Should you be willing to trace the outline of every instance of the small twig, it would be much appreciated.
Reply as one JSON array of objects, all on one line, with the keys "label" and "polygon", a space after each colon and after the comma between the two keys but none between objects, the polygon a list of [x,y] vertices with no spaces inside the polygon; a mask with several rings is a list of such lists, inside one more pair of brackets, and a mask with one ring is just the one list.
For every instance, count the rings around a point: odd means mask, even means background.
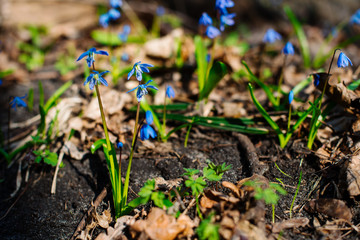
[{"label": "small twig", "polygon": [[192,208],[195,204],[196,200],[197,199],[193,198],[186,209],[184,211],[181,215],[186,215],[190,208]]},{"label": "small twig", "polygon": [[86,214],[83,217],[77,227],[75,231],[70,239],[71,240],[75,240],[76,236],[80,233],[85,226],[86,222],[86,220],[93,210],[97,208],[100,204],[107,194],[107,187],[104,187],[104,188],[100,194],[97,197],[94,202],[88,210]]},{"label": "small twig", "polygon": [[63,149],[65,145],[61,148],[60,153],[60,155],[59,155],[55,171],[53,178],[51,190],[51,194],[55,194],[56,190],[56,182],[59,169],[60,165],[62,162],[64,155],[64,149]]}]

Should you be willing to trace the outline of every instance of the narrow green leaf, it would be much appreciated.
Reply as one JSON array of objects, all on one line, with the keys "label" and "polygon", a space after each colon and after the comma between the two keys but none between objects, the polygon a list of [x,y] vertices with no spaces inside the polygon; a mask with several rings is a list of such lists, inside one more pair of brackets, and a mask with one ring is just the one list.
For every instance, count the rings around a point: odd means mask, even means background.
[{"label": "narrow green leaf", "polygon": [[207,68],[207,62],[206,60],[207,50],[203,40],[201,36],[197,35],[194,39],[195,47],[195,51],[197,66],[198,80],[199,90],[200,94],[202,92],[205,85],[206,80]]},{"label": "narrow green leaf", "polygon": [[[118,36],[118,34],[116,33],[112,33],[108,31],[100,30],[95,30],[91,32],[91,37],[97,42],[103,45],[110,46],[118,46],[122,44],[124,44],[123,43]],[[139,36],[135,35],[134,36],[130,35],[127,40],[128,43],[144,43],[145,41],[145,39]]]},{"label": "narrow green leaf", "polygon": [[38,82],[39,94],[39,104],[40,106],[44,106],[44,92],[43,88],[42,83],[41,81]]},{"label": "narrow green leaf", "polygon": [[96,150],[97,150],[101,147],[106,146],[106,139],[100,139],[98,140],[94,143],[92,144],[91,149],[91,153],[94,154]]},{"label": "narrow green leaf", "polygon": [[300,48],[304,63],[305,68],[309,68],[311,65],[310,50],[307,38],[301,24],[298,20],[295,15],[291,9],[288,5],[284,5],[284,10],[290,21],[293,26],[294,29],[300,44]]},{"label": "narrow green leaf", "polygon": [[254,75],[245,61],[242,61],[242,63],[245,67],[249,75],[251,81],[253,81],[259,86],[263,89],[269,100],[273,105],[274,106],[278,106],[278,103],[276,99],[272,93],[271,89],[265,84],[261,81]]},{"label": "narrow green leaf", "polygon": [[48,100],[45,105],[44,109],[46,114],[55,103],[66,90],[72,85],[72,81],[68,81],[55,91],[55,92]]},{"label": "narrow green leaf", "polygon": [[33,110],[33,104],[34,96],[34,92],[33,88],[30,88],[28,94],[27,104],[28,106],[28,110],[31,111]]},{"label": "narrow green leaf", "polygon": [[201,90],[200,91],[199,100],[201,100],[208,97],[211,92],[217,85],[220,81],[227,73],[227,68],[225,64],[221,62],[218,61],[214,63],[210,70],[209,76],[206,82],[206,85],[202,87],[204,88]]},{"label": "narrow green leaf", "polygon": [[45,111],[43,107],[43,105],[39,105],[39,109],[41,120],[40,118],[40,123],[38,127],[37,135],[41,134],[45,130],[46,120],[46,115]]}]

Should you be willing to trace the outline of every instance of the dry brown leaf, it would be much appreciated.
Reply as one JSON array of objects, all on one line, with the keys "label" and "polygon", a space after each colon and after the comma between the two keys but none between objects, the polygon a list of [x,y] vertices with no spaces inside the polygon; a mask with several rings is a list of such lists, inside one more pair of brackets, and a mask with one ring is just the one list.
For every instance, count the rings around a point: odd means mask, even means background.
[{"label": "dry brown leaf", "polygon": [[350,196],[354,197],[360,195],[360,155],[355,155],[357,156],[353,156],[347,167],[346,172],[346,174],[347,188],[350,195]]},{"label": "dry brown leaf", "polygon": [[130,231],[134,239],[137,233],[146,234],[147,237],[154,240],[171,240],[176,238],[181,234],[187,234],[192,235],[192,229],[194,225],[190,218],[180,218],[177,220],[174,216],[167,215],[165,211],[159,208],[152,208],[152,209],[148,216],[147,220],[139,220],[130,226]]},{"label": "dry brown leaf", "polygon": [[97,238],[94,240],[125,240],[127,239],[123,232],[123,231],[127,225],[130,225],[131,221],[134,221],[134,217],[133,216],[125,215],[126,216],[122,216],[117,219],[114,228],[111,227],[107,228],[107,233],[103,233],[99,234]]},{"label": "dry brown leaf", "polygon": [[283,222],[276,223],[273,225],[272,232],[274,233],[278,233],[284,230],[285,229],[293,228],[304,227],[309,224],[309,219],[304,217],[300,218],[294,218],[282,221]]},{"label": "dry brown leaf", "polygon": [[218,203],[218,202],[213,200],[209,198],[205,195],[202,198],[201,196],[200,202],[200,206],[203,208],[209,209],[213,208],[214,205]]},{"label": "dry brown leaf", "polygon": [[310,212],[318,212],[326,215],[332,217],[346,220],[347,221],[351,221],[352,215],[351,210],[347,207],[345,202],[341,200],[337,199],[329,199],[321,198],[323,199],[311,200],[306,207],[306,209]]},{"label": "dry brown leaf", "polygon": [[231,239],[239,239],[258,240],[262,240],[267,239],[266,236],[265,231],[245,220],[241,220],[236,226],[234,230],[234,233]]},{"label": "dry brown leaf", "polygon": [[230,189],[235,196],[239,198],[241,198],[243,196],[243,192],[238,189],[233,183],[227,181],[223,181],[222,183],[223,187]]}]

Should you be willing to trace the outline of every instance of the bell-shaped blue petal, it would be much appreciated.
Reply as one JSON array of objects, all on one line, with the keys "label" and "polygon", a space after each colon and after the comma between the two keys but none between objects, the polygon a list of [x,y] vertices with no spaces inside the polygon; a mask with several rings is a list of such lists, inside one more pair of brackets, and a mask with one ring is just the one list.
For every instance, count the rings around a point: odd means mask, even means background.
[{"label": "bell-shaped blue petal", "polygon": [[174,98],[175,97],[175,93],[173,88],[169,85],[168,85],[166,89],[166,96],[169,98]]},{"label": "bell-shaped blue petal", "polygon": [[273,29],[271,28],[269,29],[268,29],[263,38],[263,42],[266,43],[273,43],[277,40],[281,40],[282,38],[280,34]]},{"label": "bell-shaped blue petal", "polygon": [[288,98],[289,104],[291,104],[294,98],[294,94],[292,89],[289,93]]},{"label": "bell-shaped blue petal", "polygon": [[313,82],[315,87],[317,87],[319,85],[320,81],[320,75],[318,74],[313,74],[313,76],[314,82]]},{"label": "bell-shaped blue petal", "polygon": [[120,18],[121,15],[120,12],[116,9],[113,8],[108,11],[108,15],[110,20],[115,20],[119,18]]},{"label": "bell-shaped blue petal", "polygon": [[151,111],[149,110],[147,110],[145,116],[146,114],[146,121],[148,125],[149,123],[149,125],[153,123],[153,116]]},{"label": "bell-shaped blue petal", "polygon": [[155,131],[150,125],[146,124],[145,124],[141,127],[140,132],[140,137],[142,141],[147,140],[151,137],[151,138],[155,138],[157,135]]},{"label": "bell-shaped blue petal", "polygon": [[108,84],[106,80],[102,77],[102,75],[109,72],[110,71],[104,71],[100,73],[97,71],[92,71],[94,72],[89,75],[84,83],[84,86],[89,83],[89,86],[90,90],[93,90],[95,86],[95,85],[102,84],[106,86],[108,86]]},{"label": "bell-shaped blue petal", "polygon": [[122,148],[123,147],[123,143],[121,142],[117,142],[116,146],[118,147],[116,148]]},{"label": "bell-shaped blue petal", "polygon": [[351,66],[353,65],[350,59],[349,59],[342,51],[339,55],[337,63],[337,65],[339,68],[343,68],[348,66],[351,65]]},{"label": "bell-shaped blue petal", "polygon": [[286,55],[294,55],[295,51],[294,50],[293,44],[292,46],[291,42],[287,42],[283,49],[282,48],[282,52]]},{"label": "bell-shaped blue petal", "polygon": [[160,17],[164,15],[165,13],[165,8],[162,6],[158,6],[156,10],[156,15]]},{"label": "bell-shaped blue petal", "polygon": [[225,27],[225,25],[231,26],[235,24],[235,22],[233,18],[237,15],[234,13],[231,14],[226,14],[226,15],[224,14],[220,16],[220,30],[223,31],[224,31]]},{"label": "bell-shaped blue petal", "polygon": [[351,24],[355,24],[360,25],[360,10],[359,8],[353,16],[352,14],[352,18],[351,16],[349,23]]},{"label": "bell-shaped blue petal", "polygon": [[206,33],[205,33],[208,38],[212,39],[220,35],[221,34],[219,30],[216,27],[209,25],[206,30]]},{"label": "bell-shaped blue petal", "polygon": [[199,20],[199,25],[208,26],[208,25],[212,25],[212,21],[213,22],[210,16],[205,12],[203,13],[202,14]]},{"label": "bell-shaped blue petal", "polygon": [[122,4],[122,0],[110,0],[110,6],[113,8],[121,8],[123,3]]},{"label": "bell-shaped blue petal", "polygon": [[18,107],[27,107],[27,104],[23,101],[25,100],[21,100],[24,99],[27,95],[26,93],[25,95],[21,97],[17,97],[17,96],[13,98],[13,100],[9,103],[12,109],[13,108],[16,112],[17,108]]},{"label": "bell-shaped blue petal", "polygon": [[103,28],[107,28],[109,24],[110,18],[109,14],[107,13],[100,15],[99,19],[99,23]]},{"label": "bell-shaped blue petal", "polygon": [[129,73],[128,76],[128,81],[132,75],[136,72],[136,77],[138,81],[141,81],[142,79],[142,73],[145,72],[149,73],[151,71],[147,68],[152,67],[153,67],[153,65],[144,63],[143,65],[140,60],[139,62],[135,63],[132,69]]}]

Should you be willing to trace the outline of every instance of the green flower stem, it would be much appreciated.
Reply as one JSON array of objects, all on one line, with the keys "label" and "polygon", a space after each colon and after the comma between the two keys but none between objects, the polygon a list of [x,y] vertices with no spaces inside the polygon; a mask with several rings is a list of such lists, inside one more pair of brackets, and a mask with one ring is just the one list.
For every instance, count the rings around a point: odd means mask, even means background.
[{"label": "green flower stem", "polygon": [[[319,109],[321,109],[322,101],[324,95],[329,79],[329,77],[328,77],[325,82],[324,87],[322,93],[320,97],[319,105]],[[335,49],[330,63],[328,71],[328,76],[330,73],[331,68],[335,55],[336,51],[341,49]]]},{"label": "green flower stem", "polygon": [[[11,113],[11,107],[9,103],[8,112],[8,126],[7,141],[7,146],[9,153],[10,151],[10,129]],[[11,97],[10,96],[9,102],[11,101]]]},{"label": "green flower stem", "polygon": [[[128,193],[129,183],[130,174],[133,156],[135,148],[136,141],[138,133],[138,126],[139,116],[140,106],[140,102],[138,102],[137,108],[136,119],[134,129],[133,138],[131,147],[131,151],[130,153],[128,166],[126,174],[124,186],[123,197],[122,207],[124,207],[126,205]],[[139,83],[140,85],[140,82]]]},{"label": "green flower stem", "polygon": [[272,223],[275,223],[275,206],[276,205],[272,204]]},{"label": "green flower stem", "polygon": [[291,104],[289,104],[289,108],[288,121],[287,129],[287,133],[289,133],[290,127],[291,115],[292,107],[291,109]]},{"label": "green flower stem", "polygon": [[[159,135],[161,135],[161,138],[163,133],[165,136],[166,132],[166,88],[165,90],[164,102],[163,117],[163,125],[162,129],[163,128],[161,132],[163,132]],[[162,138],[163,142],[165,140],[165,141],[168,139],[164,139]]]},{"label": "green flower stem", "polygon": [[281,86],[283,82],[284,76],[284,69],[286,65],[287,54],[286,56],[285,54],[283,65],[281,71],[280,77],[278,83],[277,96],[276,103],[277,101],[277,106],[281,105],[280,104],[280,98],[281,90]]},{"label": "green flower stem", "polygon": [[[121,199],[117,196],[117,193],[121,193],[121,183],[119,183],[116,189],[116,183],[118,179],[116,179],[115,168],[113,155],[110,153],[112,150],[112,146],[110,142],[105,116],[101,99],[99,88],[97,84],[95,84],[96,93],[100,110],[103,126],[106,142],[109,157],[111,178],[113,181],[112,183],[113,191],[115,191],[114,198],[114,204],[116,209],[118,208],[115,206],[120,206]],[[118,176],[120,181],[121,181],[121,176],[122,175]]]},{"label": "green flower stem", "polygon": [[[302,177],[302,173],[303,173],[301,169],[300,171],[299,179],[295,194],[294,195],[290,208],[290,220],[292,217],[292,212],[295,201],[296,198],[300,188]],[[300,169],[301,168],[303,159],[301,159],[300,165]]]},{"label": "green flower stem", "polygon": [[213,44],[211,48],[210,55],[210,60],[207,66],[207,68],[204,87],[205,88],[207,81],[209,77],[210,70],[212,66],[214,61],[215,47],[217,42],[217,38],[216,37],[213,41]]}]

